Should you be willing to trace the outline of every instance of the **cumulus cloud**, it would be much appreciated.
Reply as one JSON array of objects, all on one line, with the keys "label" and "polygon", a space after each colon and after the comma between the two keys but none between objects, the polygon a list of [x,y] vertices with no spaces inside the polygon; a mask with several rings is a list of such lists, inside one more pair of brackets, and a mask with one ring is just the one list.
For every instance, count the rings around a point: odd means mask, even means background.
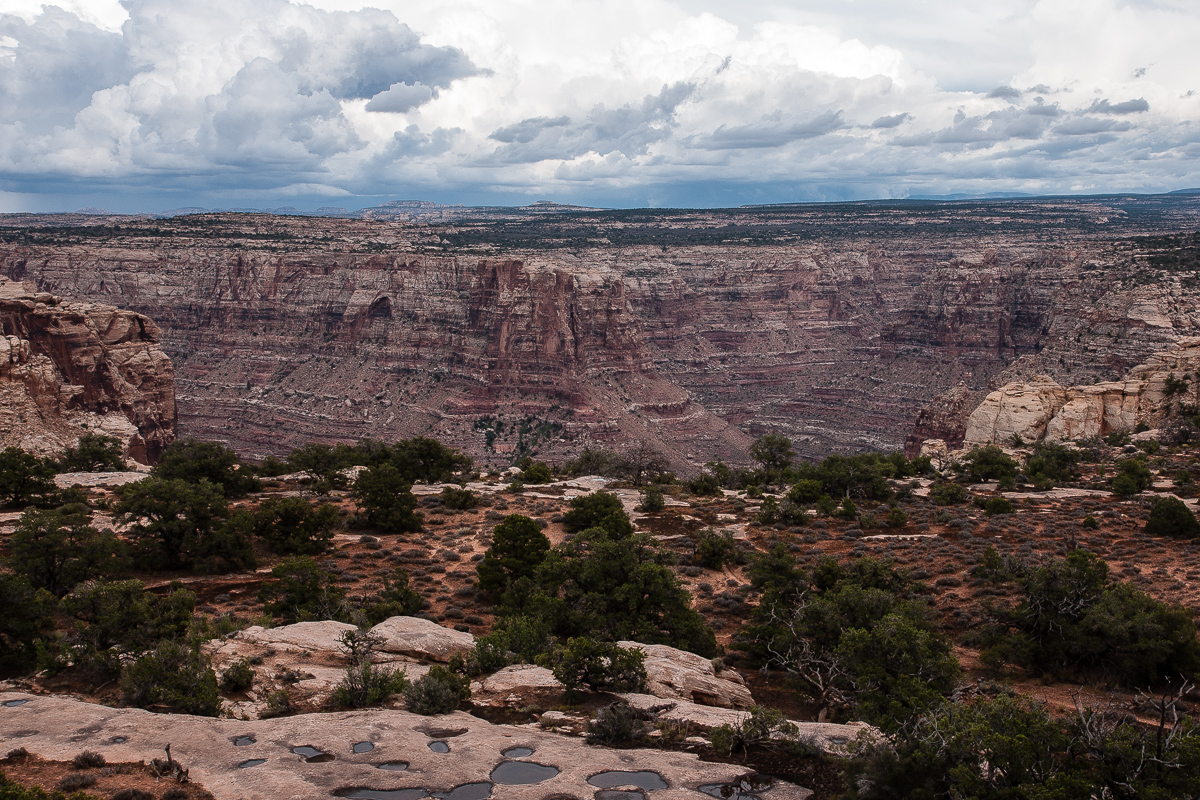
[{"label": "cumulus cloud", "polygon": [[783,6],[752,0],[716,14],[704,0],[564,0],[532,10],[523,0],[450,0],[422,5],[393,0],[63,0],[63,7],[41,7],[36,0],[0,0],[0,73],[0,191],[8,197],[54,196],[68,187],[132,198],[186,190],[201,200],[231,192],[241,197],[401,196],[525,203],[531,196],[594,203],[690,202],[756,202],[998,190],[1044,192],[1170,189],[1200,183],[1194,120],[1200,115],[1200,64],[1188,54],[1200,31],[1200,13],[1181,3],[1115,0],[997,0],[984,6],[937,0],[901,10],[890,0],[858,0],[853,5],[801,0]]}]

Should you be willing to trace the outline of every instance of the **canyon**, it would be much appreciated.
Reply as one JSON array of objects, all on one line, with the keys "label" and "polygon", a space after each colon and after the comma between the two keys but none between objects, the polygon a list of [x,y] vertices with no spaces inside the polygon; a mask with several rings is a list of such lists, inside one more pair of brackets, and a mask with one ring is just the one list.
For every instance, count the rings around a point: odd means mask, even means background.
[{"label": "canyon", "polygon": [[0,217],[0,274],[63,298],[110,303],[154,320],[174,371],[179,434],[225,442],[250,458],[281,454],[306,441],[390,440],[428,433],[491,465],[507,464],[526,453],[560,461],[589,444],[620,448],[642,440],[661,450],[680,473],[693,474],[711,458],[744,464],[753,438],[768,432],[787,434],[801,457],[903,447],[914,453],[930,437],[961,445],[970,412],[998,386],[1044,374],[1065,386],[1112,380],[1182,337],[1200,333],[1198,264],[1183,256],[1200,221],[1200,198],[1183,195],[978,202],[775,206],[722,210],[562,211],[495,215],[456,212],[449,221],[314,218],[242,214],[203,214],[166,219],[85,215],[9,215]]}]

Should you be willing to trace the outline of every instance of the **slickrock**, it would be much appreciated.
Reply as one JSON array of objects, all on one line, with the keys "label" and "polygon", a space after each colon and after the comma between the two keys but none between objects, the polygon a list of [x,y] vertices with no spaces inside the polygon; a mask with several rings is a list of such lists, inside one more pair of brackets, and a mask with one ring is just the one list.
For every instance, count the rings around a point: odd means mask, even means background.
[{"label": "slickrock", "polygon": [[[156,714],[136,709],[116,709],[59,697],[4,693],[0,695],[0,739],[47,759],[69,760],[85,749],[100,752],[109,762],[146,761],[161,754],[169,742],[172,756],[189,770],[190,777],[220,800],[323,800],[359,788],[387,791],[408,788],[444,793],[465,784],[490,783],[490,797],[499,800],[541,800],[549,796],[587,798],[598,790],[588,779],[605,772],[655,772],[667,786],[645,792],[649,800],[695,800],[702,785],[731,783],[746,772],[735,765],[703,762],[694,754],[654,750],[617,750],[587,745],[579,738],[558,736],[536,728],[495,725],[461,712],[431,719],[395,709],[316,714],[251,721]],[[521,762],[546,765],[535,784],[508,784],[502,764]],[[767,800],[802,800],[811,793],[801,787],[778,781],[761,795]],[[447,754],[430,750],[432,725],[458,735],[445,739]],[[330,756],[307,760],[291,750],[305,745]],[[507,758],[502,753],[517,746],[532,749],[532,756]],[[372,744],[370,751],[354,753],[354,744]],[[390,763],[393,771],[379,768]]]},{"label": "slickrock", "polygon": [[560,698],[565,688],[553,675],[549,669],[527,664],[518,664],[508,666],[472,684],[472,704],[486,706],[506,706],[516,708],[552,704]]},{"label": "slickrock", "polygon": [[695,654],[664,645],[650,645],[622,640],[618,645],[627,649],[638,649],[646,653],[647,693],[662,698],[686,700],[700,705],[739,709],[749,708],[754,705],[754,700],[739,674],[728,669],[717,675],[711,660]]},{"label": "slickrock", "polygon": [[1168,401],[1178,400],[1195,403],[1200,396],[1200,381],[1189,377],[1200,365],[1200,337],[1188,337],[1151,356],[1143,363],[1130,370],[1123,380],[1065,388],[1047,376],[1039,376],[1031,381],[1010,383],[988,395],[967,419],[964,447],[986,444],[1007,444],[1014,435],[1028,442],[1049,441],[1071,441],[1123,431],[1132,431],[1138,423],[1157,424],[1163,422]]},{"label": "slickrock", "polygon": [[264,628],[260,626],[253,626],[233,634],[228,641],[243,641],[261,645],[273,645],[290,650],[338,652],[340,648],[341,638],[346,632],[358,630],[356,625],[329,620],[319,621],[301,622],[274,628]]},{"label": "slickrock", "polygon": [[53,455],[74,444],[83,433],[105,434],[120,439],[128,456],[144,464],[156,458],[174,437],[176,418],[172,363],[159,344],[159,329],[147,316],[105,305],[85,302],[72,302],[0,277],[0,321],[4,335],[0,337],[0,446],[18,446],[36,453]]},{"label": "slickrock", "polygon": [[447,663],[454,655],[468,653],[474,646],[474,635],[444,627],[432,621],[416,617],[397,616],[384,621],[371,628],[371,633],[378,635],[383,640],[378,649],[384,652],[396,653],[418,658]]}]

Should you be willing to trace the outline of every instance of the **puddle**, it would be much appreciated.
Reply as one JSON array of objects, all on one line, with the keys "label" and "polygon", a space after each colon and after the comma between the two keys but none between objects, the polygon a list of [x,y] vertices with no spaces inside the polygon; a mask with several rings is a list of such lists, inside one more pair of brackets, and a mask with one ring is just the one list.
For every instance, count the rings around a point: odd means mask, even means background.
[{"label": "puddle", "polygon": [[463,784],[447,792],[432,793],[431,797],[446,800],[485,800],[490,797],[493,785],[489,782],[476,782],[478,783]]},{"label": "puddle", "polygon": [[620,786],[633,786],[645,790],[654,790],[667,788],[668,784],[658,773],[651,771],[605,771],[592,776],[587,779],[587,783],[600,788],[608,789]]},{"label": "puddle", "polygon": [[111,739],[111,743],[116,744],[122,744],[128,741],[127,737],[121,736],[116,736]]},{"label": "puddle", "polygon": [[498,765],[492,772],[490,776],[495,783],[506,785],[524,785],[541,783],[558,775],[560,771],[557,767],[522,761],[505,761]]},{"label": "puddle", "polygon": [[357,754],[368,752],[374,749],[374,744],[368,741],[364,741],[353,744],[352,751]]},{"label": "puddle", "polygon": [[379,790],[363,788],[351,788],[334,792],[334,797],[351,798],[362,800],[418,800],[427,796],[427,790],[420,788],[385,790]]},{"label": "puddle", "polygon": [[622,790],[604,789],[596,792],[594,796],[595,800],[645,800],[645,796],[641,791],[633,790]]},{"label": "puddle", "polygon": [[435,753],[444,754],[450,751],[449,745],[444,741],[433,741],[428,744],[429,749]]},{"label": "puddle", "polygon": [[399,761],[395,761],[393,762],[387,762],[377,765],[379,769],[387,771],[406,771],[409,766],[409,762]]},{"label": "puddle", "polygon": [[321,763],[334,760],[334,756],[330,754],[310,746],[299,746],[291,749],[293,753],[303,756],[306,763]]},{"label": "puddle", "polygon": [[524,747],[514,747],[506,750],[502,751],[502,755],[507,758],[523,758],[531,755],[535,752],[532,748]]},{"label": "puddle", "polygon": [[238,764],[238,767],[242,769],[254,767],[266,763],[266,759],[249,759]]},{"label": "puddle", "polygon": [[233,740],[233,744],[237,747],[248,746],[256,743],[256,739],[253,735],[238,736]]},{"label": "puddle", "polygon": [[10,707],[17,707],[25,704],[30,701],[27,699],[18,699],[4,702],[3,706]]},{"label": "puddle", "polygon": [[773,784],[773,779],[769,776],[757,774],[744,777],[725,784],[709,784],[698,786],[699,791],[719,800],[760,800],[754,792],[761,792],[770,788]]}]

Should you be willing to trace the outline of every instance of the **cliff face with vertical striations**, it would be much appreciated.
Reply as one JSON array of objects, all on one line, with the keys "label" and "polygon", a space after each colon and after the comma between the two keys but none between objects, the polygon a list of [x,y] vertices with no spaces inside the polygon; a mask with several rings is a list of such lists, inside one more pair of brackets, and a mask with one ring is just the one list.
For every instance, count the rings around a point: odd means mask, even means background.
[{"label": "cliff face with vertical striations", "polygon": [[[666,450],[678,469],[689,470],[714,457],[745,462],[752,437],[772,430],[793,437],[802,456],[909,445],[949,428],[961,432],[966,414],[995,382],[1045,372],[1071,384],[1113,378],[1177,338],[1200,328],[1195,283],[1180,273],[1129,281],[1147,262],[1131,236],[1181,230],[1200,221],[1200,200],[1180,198],[1159,204],[1080,202],[783,208],[704,212],[610,212],[434,224],[219,214],[162,220],[100,219],[88,227],[22,224],[1,230],[0,271],[46,290],[135,308],[161,323],[163,347],[175,363],[182,433],[225,441],[247,454],[279,453],[305,441],[434,434],[494,464],[532,448],[545,458],[561,458],[588,441],[618,446],[643,438]],[[952,397],[913,431],[920,410],[947,391]]]},{"label": "cliff face with vertical striations", "polygon": [[0,446],[18,446],[34,452],[53,454],[75,443],[81,433],[99,433],[120,438],[129,456],[144,463],[154,460],[173,438],[176,419],[172,363],[158,344],[158,327],[146,316],[104,305],[73,302],[0,279],[0,416]]}]

